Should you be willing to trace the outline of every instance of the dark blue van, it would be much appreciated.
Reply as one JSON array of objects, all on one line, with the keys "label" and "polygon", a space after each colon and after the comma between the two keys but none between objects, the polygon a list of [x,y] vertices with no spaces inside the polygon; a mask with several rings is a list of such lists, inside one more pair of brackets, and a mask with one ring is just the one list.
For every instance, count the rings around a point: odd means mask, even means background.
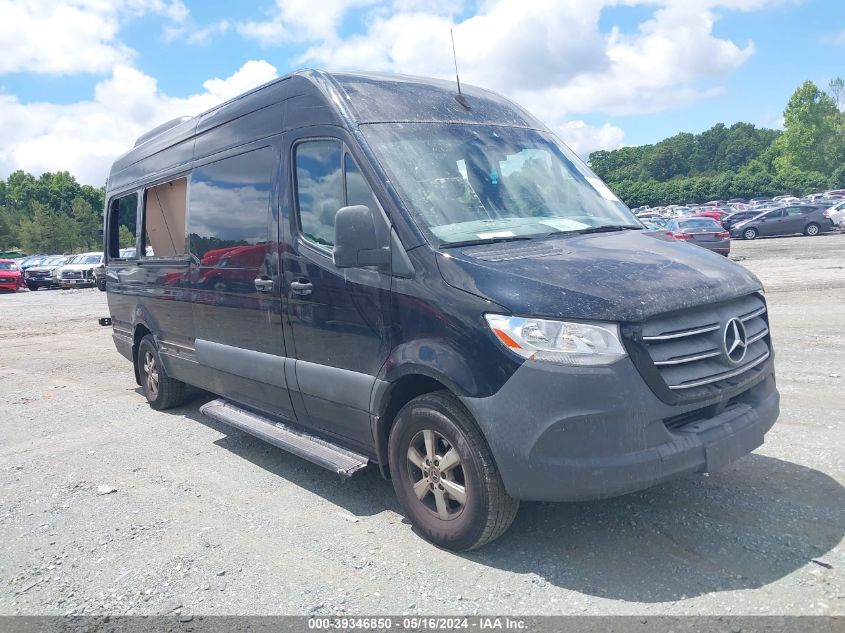
[{"label": "dark blue van", "polygon": [[113,165],[108,181],[105,228],[106,288],[115,345],[134,364],[136,379],[152,407],[163,410],[183,402],[188,384],[220,396],[200,408],[205,414],[348,477],[372,461],[390,478],[410,521],[432,542],[458,551],[478,547],[500,536],[514,519],[520,499],[554,501],[597,499],[628,493],[689,473],[715,470],[759,446],[779,413],[764,289],[753,273],[703,248],[651,236],[609,189],[539,121],[515,104],[489,91],[467,86],[460,97],[449,82],[400,76],[303,71],[279,79],[193,118],[175,120],[147,133]]}]

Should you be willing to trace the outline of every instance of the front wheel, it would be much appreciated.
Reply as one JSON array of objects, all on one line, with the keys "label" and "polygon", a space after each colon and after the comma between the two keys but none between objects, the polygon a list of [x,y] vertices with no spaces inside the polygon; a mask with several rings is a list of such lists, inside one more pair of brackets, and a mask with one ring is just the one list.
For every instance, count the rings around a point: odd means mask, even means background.
[{"label": "front wheel", "polygon": [[433,392],[414,399],[399,411],[389,439],[389,459],[394,488],[409,520],[425,538],[437,545],[453,550],[462,551],[478,548],[500,537],[514,521],[520,502],[507,494],[487,444],[474,422],[458,400],[446,392]]},{"label": "front wheel", "polygon": [[820,230],[820,225],[813,223],[807,225],[804,232],[806,236],[815,236],[819,234]]},{"label": "front wheel", "polygon": [[758,233],[757,229],[753,228],[748,228],[743,231],[743,238],[747,240],[753,240],[758,237]]},{"label": "front wheel", "polygon": [[186,390],[186,385],[182,382],[169,377],[161,363],[160,357],[153,336],[148,334],[139,343],[136,359],[138,374],[143,392],[151,407],[158,410],[168,409],[179,405],[185,400]]},{"label": "front wheel", "polygon": [[31,283],[27,283],[26,286],[30,291],[37,291],[39,287],[37,284]]}]

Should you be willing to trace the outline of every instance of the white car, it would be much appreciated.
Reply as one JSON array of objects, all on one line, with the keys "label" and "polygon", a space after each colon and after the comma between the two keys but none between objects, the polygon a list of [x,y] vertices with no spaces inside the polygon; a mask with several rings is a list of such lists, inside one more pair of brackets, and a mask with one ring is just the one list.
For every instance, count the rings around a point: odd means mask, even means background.
[{"label": "white car", "polygon": [[95,285],[94,269],[103,264],[104,258],[102,252],[90,252],[77,255],[71,257],[67,264],[61,267],[58,271],[58,280],[62,288],[93,286]]},{"label": "white car", "polygon": [[827,210],[825,214],[829,217],[834,226],[842,227],[845,228],[845,200]]}]

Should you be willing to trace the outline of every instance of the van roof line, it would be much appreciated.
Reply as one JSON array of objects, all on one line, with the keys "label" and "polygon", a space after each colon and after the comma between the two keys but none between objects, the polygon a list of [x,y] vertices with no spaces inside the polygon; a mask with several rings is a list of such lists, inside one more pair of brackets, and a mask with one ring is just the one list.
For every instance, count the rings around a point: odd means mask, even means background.
[{"label": "van roof line", "polygon": [[135,142],[133,147],[137,147],[142,144],[152,139],[170,129],[180,124],[193,118],[190,116],[182,116],[170,120],[157,126],[138,137]]}]

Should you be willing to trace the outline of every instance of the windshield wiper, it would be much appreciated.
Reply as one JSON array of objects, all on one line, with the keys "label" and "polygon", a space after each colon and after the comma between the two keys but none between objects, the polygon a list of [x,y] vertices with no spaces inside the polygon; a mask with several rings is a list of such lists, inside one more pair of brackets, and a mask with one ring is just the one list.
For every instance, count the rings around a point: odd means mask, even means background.
[{"label": "windshield wiper", "polygon": [[444,249],[468,246],[491,244],[499,242],[517,241],[524,240],[529,240],[534,239],[530,236],[497,236],[499,237],[482,238],[471,240],[467,240],[455,242],[450,242],[445,244],[441,244],[440,248]]},{"label": "windshield wiper", "polygon": [[584,234],[619,231],[626,230],[642,230],[644,227],[637,225],[605,225],[601,226],[591,227],[575,231],[576,233]]}]

